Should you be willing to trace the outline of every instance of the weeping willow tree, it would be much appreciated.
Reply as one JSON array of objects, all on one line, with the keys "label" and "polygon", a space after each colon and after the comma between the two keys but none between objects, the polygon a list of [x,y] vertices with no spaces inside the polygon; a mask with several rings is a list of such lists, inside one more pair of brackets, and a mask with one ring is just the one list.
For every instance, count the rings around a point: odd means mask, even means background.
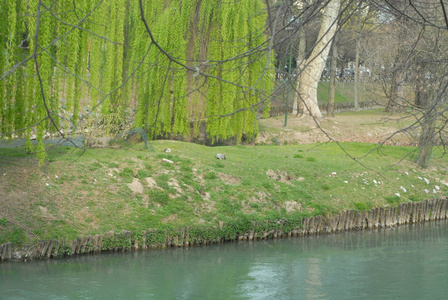
[{"label": "weeping willow tree", "polygon": [[[120,121],[131,119],[134,126],[144,128],[152,138],[196,135],[200,125],[205,124],[208,137],[214,141],[233,138],[237,141],[257,135],[257,112],[266,92],[270,90],[273,84],[269,71],[271,58],[264,31],[266,16],[262,0],[247,0],[232,2],[197,0],[157,0],[141,1],[119,0],[7,0],[0,3],[0,138],[26,137],[30,151],[39,151],[41,159],[45,158],[44,136],[56,132],[62,136],[75,131],[85,115],[96,118],[105,117]],[[35,137],[40,142],[34,147],[29,140]]]},{"label": "weeping willow tree", "polygon": [[[208,136],[214,141],[222,139],[234,138],[238,142],[244,137],[254,137],[257,133],[257,110],[263,98],[262,93],[270,89],[273,83],[266,71],[270,66],[270,53],[264,48],[266,39],[263,31],[266,17],[262,1],[243,1],[231,2],[192,0],[178,0],[168,1],[161,0],[145,3],[143,14],[135,13],[139,16],[145,18],[153,29],[149,32],[143,28],[137,34],[135,49],[135,61],[149,51],[144,62],[145,67],[138,76],[139,96],[139,103],[136,121],[138,125],[149,129],[153,137],[197,134],[200,123],[205,122]],[[147,38],[148,34],[153,34],[154,40]],[[167,52],[160,52],[161,47]]]}]

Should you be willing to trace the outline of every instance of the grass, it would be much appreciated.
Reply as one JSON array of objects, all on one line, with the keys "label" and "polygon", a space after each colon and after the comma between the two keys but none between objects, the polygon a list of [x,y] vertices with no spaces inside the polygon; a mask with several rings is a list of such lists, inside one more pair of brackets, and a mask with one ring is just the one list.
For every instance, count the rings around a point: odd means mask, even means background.
[{"label": "grass", "polygon": [[[448,189],[442,182],[448,181],[447,158],[435,154],[431,169],[418,169],[412,161],[414,148],[385,146],[379,150],[375,150],[376,145],[360,143],[341,143],[344,151],[335,143],[300,145],[278,145],[219,147],[211,147],[175,141],[153,141],[155,152],[144,150],[140,144],[124,149],[90,149],[85,152],[78,149],[59,147],[49,152],[50,162],[39,168],[35,159],[26,154],[26,150],[21,148],[0,149],[0,167],[2,179],[0,185],[0,242],[11,241],[18,245],[35,240],[55,238],[65,238],[69,240],[79,236],[106,232],[110,230],[119,231],[123,229],[138,232],[151,228],[163,229],[199,225],[212,228],[222,222],[229,224],[235,222],[241,225],[254,220],[294,220],[301,217],[316,215],[330,216],[346,209],[367,210],[374,207],[396,205],[403,202],[420,200],[448,195]],[[216,161],[216,153],[226,153],[227,160]],[[171,148],[171,154],[162,153],[164,148]],[[173,164],[164,162],[163,158],[171,160]],[[359,157],[357,162],[351,157]]]},{"label": "grass", "polygon": [[[369,101],[374,100],[379,103],[387,103],[387,98],[384,93],[380,84],[376,83],[362,83],[362,81],[359,85],[359,101]],[[342,103],[353,102],[354,97],[355,93],[354,88],[354,82],[335,82],[335,103]],[[329,82],[319,82],[317,93],[318,102],[323,103],[328,102],[329,94]],[[405,87],[405,93],[406,97],[410,97],[411,91],[410,87]]]},{"label": "grass", "polygon": [[[354,89],[352,82],[337,82],[335,85],[335,100],[334,98],[335,103],[344,103],[353,101]],[[320,102],[328,102],[329,94],[329,82],[319,82],[317,93],[317,96]]]}]

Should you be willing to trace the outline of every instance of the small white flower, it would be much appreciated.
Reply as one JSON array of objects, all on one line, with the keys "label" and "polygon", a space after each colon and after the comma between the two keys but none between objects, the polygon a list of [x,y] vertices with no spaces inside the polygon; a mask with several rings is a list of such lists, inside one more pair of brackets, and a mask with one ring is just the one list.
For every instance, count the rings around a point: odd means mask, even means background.
[{"label": "small white flower", "polygon": [[425,189],[424,191],[425,193],[429,193],[429,190]]},{"label": "small white flower", "polygon": [[429,180],[426,178],[424,178],[425,183],[428,184],[429,184]]},{"label": "small white flower", "polygon": [[400,188],[405,194],[407,192],[406,188],[405,188],[402,186],[400,186]]},{"label": "small white flower", "polygon": [[412,185],[410,186],[413,188],[416,186]]},{"label": "small white flower", "polygon": [[417,176],[418,179],[423,180],[423,178],[419,176],[418,178]]},{"label": "small white flower", "polygon": [[400,195],[400,193],[396,193],[394,194],[398,197],[402,197]]},{"label": "small white flower", "polygon": [[405,174],[408,175],[410,174],[406,171]]},{"label": "small white flower", "polygon": [[436,190],[440,190],[440,187],[436,185],[435,188]]},{"label": "small white flower", "polygon": [[438,192],[434,189],[433,188],[433,193],[436,194]]},{"label": "small white flower", "polygon": [[55,175],[55,178],[59,178],[58,175]]},{"label": "small white flower", "polygon": [[336,176],[337,174],[337,172],[332,172],[331,174],[332,176]]},{"label": "small white flower", "polygon": [[46,186],[49,186],[49,183],[46,183]]},{"label": "small white flower", "polygon": [[373,183],[375,184],[379,183],[375,180],[373,180]]},{"label": "small white flower", "polygon": [[344,183],[348,183],[348,181],[344,181]]}]

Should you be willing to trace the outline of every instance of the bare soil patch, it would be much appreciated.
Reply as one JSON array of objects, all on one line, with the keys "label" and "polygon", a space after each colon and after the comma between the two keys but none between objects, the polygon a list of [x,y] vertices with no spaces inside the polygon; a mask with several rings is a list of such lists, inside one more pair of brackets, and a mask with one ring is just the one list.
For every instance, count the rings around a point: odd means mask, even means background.
[{"label": "bare soil patch", "polygon": [[409,133],[399,132],[404,126],[404,122],[402,116],[396,115],[388,115],[384,113],[376,114],[340,114],[333,118],[327,118],[315,119],[308,117],[302,118],[298,118],[294,116],[288,116],[287,128],[284,125],[284,116],[266,119],[260,121],[260,127],[261,131],[256,142],[260,144],[305,144],[334,141],[341,142],[354,142],[381,143],[389,145],[404,146],[415,145],[416,141],[413,135]]}]

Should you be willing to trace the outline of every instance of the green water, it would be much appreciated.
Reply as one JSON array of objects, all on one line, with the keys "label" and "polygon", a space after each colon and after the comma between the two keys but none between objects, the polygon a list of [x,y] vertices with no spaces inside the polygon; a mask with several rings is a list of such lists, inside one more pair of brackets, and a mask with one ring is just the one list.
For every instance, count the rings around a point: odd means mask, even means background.
[{"label": "green water", "polygon": [[0,299],[362,299],[448,299],[448,222],[441,222],[383,230],[300,238],[238,243],[183,249],[154,250],[145,252],[91,256],[26,263],[0,263]]}]

